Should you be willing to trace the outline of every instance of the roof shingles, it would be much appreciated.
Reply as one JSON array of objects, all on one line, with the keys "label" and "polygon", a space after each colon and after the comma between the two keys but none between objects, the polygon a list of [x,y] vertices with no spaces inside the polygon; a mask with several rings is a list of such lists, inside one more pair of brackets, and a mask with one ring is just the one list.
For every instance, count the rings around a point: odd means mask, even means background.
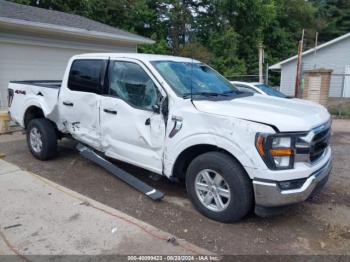
[{"label": "roof shingles", "polygon": [[132,38],[141,42],[150,42],[150,39],[134,34],[116,28],[93,20],[77,15],[51,10],[35,7],[13,3],[8,1],[0,0],[0,17],[25,21],[34,22],[52,25],[62,26],[81,29],[85,30],[105,33],[127,37]]}]

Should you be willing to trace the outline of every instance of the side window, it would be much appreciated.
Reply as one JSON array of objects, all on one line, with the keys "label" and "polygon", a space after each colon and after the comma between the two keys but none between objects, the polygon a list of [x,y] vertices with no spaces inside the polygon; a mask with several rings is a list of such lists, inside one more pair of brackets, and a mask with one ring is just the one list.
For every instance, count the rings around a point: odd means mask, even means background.
[{"label": "side window", "polygon": [[100,84],[102,75],[104,70],[105,62],[104,60],[86,59],[80,60],[75,60],[72,65],[69,75],[68,84],[68,89],[75,91],[88,92],[92,93],[101,94],[101,86]]},{"label": "side window", "polygon": [[258,93],[257,91],[250,87],[242,85],[237,85],[237,84],[235,85],[240,91],[250,93],[254,93],[252,94]]},{"label": "side window", "polygon": [[145,71],[138,65],[134,63],[130,62],[115,61],[110,63],[109,74],[109,88],[108,95],[119,97],[131,105],[138,108],[147,110],[151,110],[153,105],[155,105],[159,96],[159,92],[157,88],[151,79]]}]

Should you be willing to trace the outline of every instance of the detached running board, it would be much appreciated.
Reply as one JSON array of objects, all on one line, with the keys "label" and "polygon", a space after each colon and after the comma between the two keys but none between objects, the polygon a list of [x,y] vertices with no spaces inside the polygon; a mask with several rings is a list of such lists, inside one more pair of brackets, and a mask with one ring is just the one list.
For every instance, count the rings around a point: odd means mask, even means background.
[{"label": "detached running board", "polygon": [[83,157],[93,162],[102,167],[108,171],[112,174],[120,179],[124,182],[133,187],[137,190],[143,193],[147,196],[154,200],[159,200],[164,197],[164,193],[155,189],[127,172],[121,169],[96,153],[93,150],[86,146],[78,143],[77,148],[78,150]]}]

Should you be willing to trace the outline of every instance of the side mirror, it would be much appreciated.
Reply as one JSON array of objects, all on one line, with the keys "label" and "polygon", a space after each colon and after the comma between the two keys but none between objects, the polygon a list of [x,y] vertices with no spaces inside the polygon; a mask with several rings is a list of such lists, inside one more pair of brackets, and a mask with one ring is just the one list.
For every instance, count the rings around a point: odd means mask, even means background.
[{"label": "side mirror", "polygon": [[160,111],[160,106],[157,104],[156,104],[152,106],[152,109],[154,113],[158,113],[159,115]]}]

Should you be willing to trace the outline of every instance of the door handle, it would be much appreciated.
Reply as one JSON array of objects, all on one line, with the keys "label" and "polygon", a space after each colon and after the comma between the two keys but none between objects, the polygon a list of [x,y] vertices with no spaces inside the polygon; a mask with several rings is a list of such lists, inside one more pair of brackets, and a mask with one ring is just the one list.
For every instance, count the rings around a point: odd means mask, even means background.
[{"label": "door handle", "polygon": [[106,113],[117,115],[117,111],[106,109],[104,109],[102,110]]},{"label": "door handle", "polygon": [[68,106],[74,107],[72,106],[75,105],[71,102],[63,101],[63,105]]}]

